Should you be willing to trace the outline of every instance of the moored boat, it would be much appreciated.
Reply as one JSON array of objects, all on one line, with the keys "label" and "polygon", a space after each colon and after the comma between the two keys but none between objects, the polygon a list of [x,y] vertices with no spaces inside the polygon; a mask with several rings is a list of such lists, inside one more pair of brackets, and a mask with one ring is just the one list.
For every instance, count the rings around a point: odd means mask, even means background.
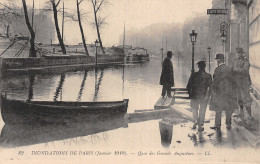
[{"label": "moored boat", "polygon": [[124,99],[123,101],[118,101],[96,102],[80,102],[58,101],[30,101],[9,99],[2,95],[1,111],[3,120],[6,123],[16,124],[19,123],[42,123],[40,122],[49,123],[54,123],[76,121],[92,121],[112,118],[116,116],[120,116],[124,115],[127,111],[128,105],[128,99]]}]

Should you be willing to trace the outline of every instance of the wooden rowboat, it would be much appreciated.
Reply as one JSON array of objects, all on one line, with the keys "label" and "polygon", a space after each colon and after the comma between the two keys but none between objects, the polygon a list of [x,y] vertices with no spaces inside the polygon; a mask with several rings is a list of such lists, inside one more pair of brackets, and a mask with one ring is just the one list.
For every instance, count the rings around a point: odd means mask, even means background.
[{"label": "wooden rowboat", "polygon": [[3,120],[6,123],[12,124],[23,123],[27,123],[44,122],[51,123],[77,121],[86,121],[90,120],[92,121],[112,118],[112,117],[120,115],[124,115],[127,111],[128,105],[128,99],[124,99],[123,101],[96,102],[82,102],[48,101],[31,101],[17,100],[9,99],[2,95],[1,111]]}]

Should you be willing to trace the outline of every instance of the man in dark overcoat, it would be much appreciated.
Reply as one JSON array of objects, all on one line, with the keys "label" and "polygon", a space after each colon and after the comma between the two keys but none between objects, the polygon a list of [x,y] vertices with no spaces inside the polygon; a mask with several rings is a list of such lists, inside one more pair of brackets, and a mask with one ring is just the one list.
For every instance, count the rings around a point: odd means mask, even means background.
[{"label": "man in dark overcoat", "polygon": [[237,85],[238,89],[238,103],[240,110],[238,115],[235,116],[241,116],[239,117],[244,118],[244,112],[248,112],[249,116],[252,117],[251,114],[251,108],[252,100],[250,96],[250,92],[249,89],[251,85],[251,81],[249,73],[249,70],[250,64],[247,57],[243,55],[246,53],[244,52],[243,48],[237,48],[236,51],[236,57],[235,59],[232,67],[234,74],[235,81]]},{"label": "man in dark overcoat", "polygon": [[164,98],[164,97],[167,91],[167,95],[168,97],[172,97],[171,94],[171,87],[175,86],[174,85],[174,77],[173,66],[171,60],[173,54],[172,51],[168,51],[167,53],[167,57],[164,60],[162,66],[162,70],[160,80],[160,85],[163,85],[162,92],[161,94],[163,98]]},{"label": "man in dark overcoat", "polygon": [[221,117],[222,111],[225,111],[226,117],[226,127],[229,131],[231,128],[231,118],[233,111],[233,110],[237,108],[237,103],[236,84],[233,77],[233,73],[232,69],[224,64],[224,55],[222,54],[217,54],[215,59],[216,59],[218,67],[215,69],[213,77],[213,82],[211,88],[211,93],[210,110],[212,110],[216,112],[215,119],[215,126],[209,128],[213,129],[220,130],[221,122]]},{"label": "man in dark overcoat", "polygon": [[191,103],[190,104],[192,109],[193,115],[193,120],[194,122],[193,129],[196,129],[197,124],[198,126],[198,131],[202,131],[205,129],[203,128],[205,116],[207,104],[209,97],[210,88],[212,83],[212,78],[210,74],[205,71],[206,64],[205,61],[200,61],[197,63],[199,70],[200,71],[192,73],[190,77],[188,82],[187,87],[188,92],[191,99]]}]

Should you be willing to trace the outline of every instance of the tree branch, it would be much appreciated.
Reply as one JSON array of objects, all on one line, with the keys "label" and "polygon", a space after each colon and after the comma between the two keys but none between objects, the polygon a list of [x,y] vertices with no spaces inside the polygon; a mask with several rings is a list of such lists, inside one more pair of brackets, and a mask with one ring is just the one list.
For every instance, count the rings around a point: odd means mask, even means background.
[{"label": "tree branch", "polygon": [[59,0],[55,6],[57,7],[55,8],[57,8],[61,0]]},{"label": "tree branch", "polygon": [[4,6],[4,7],[9,9],[12,10],[11,8],[4,4],[0,3],[0,5]]},{"label": "tree branch", "polygon": [[73,21],[78,21],[78,20],[74,14],[66,13],[65,11],[64,15],[65,17],[71,19]]},{"label": "tree branch", "polygon": [[105,0],[102,0],[98,6],[96,10],[97,13]]},{"label": "tree branch", "polygon": [[80,4],[83,0],[80,0],[79,3],[77,0],[78,4],[79,6]]}]

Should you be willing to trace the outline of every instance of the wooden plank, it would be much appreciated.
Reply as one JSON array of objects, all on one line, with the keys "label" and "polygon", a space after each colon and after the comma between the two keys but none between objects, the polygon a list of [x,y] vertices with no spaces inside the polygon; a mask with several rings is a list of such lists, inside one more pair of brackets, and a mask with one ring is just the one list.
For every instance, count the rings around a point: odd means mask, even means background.
[{"label": "wooden plank", "polygon": [[173,110],[182,115],[186,116],[187,119],[191,121],[193,121],[193,116],[192,112],[186,109],[185,109],[179,105],[175,105],[177,106],[173,106]]},{"label": "wooden plank", "polygon": [[161,97],[160,97],[154,106],[154,109],[163,109],[168,108],[173,105],[175,101],[174,98],[170,98],[166,96],[165,98]]},{"label": "wooden plank", "polygon": [[187,88],[171,88],[171,91],[187,91]]},{"label": "wooden plank", "polygon": [[189,97],[179,96],[173,96],[174,98],[183,99],[191,99]]},{"label": "wooden plank", "polygon": [[154,109],[145,109],[141,110],[135,110],[135,112],[147,112],[154,111]]},{"label": "wooden plank", "polygon": [[188,94],[188,92],[186,91],[175,91],[175,94]]}]

